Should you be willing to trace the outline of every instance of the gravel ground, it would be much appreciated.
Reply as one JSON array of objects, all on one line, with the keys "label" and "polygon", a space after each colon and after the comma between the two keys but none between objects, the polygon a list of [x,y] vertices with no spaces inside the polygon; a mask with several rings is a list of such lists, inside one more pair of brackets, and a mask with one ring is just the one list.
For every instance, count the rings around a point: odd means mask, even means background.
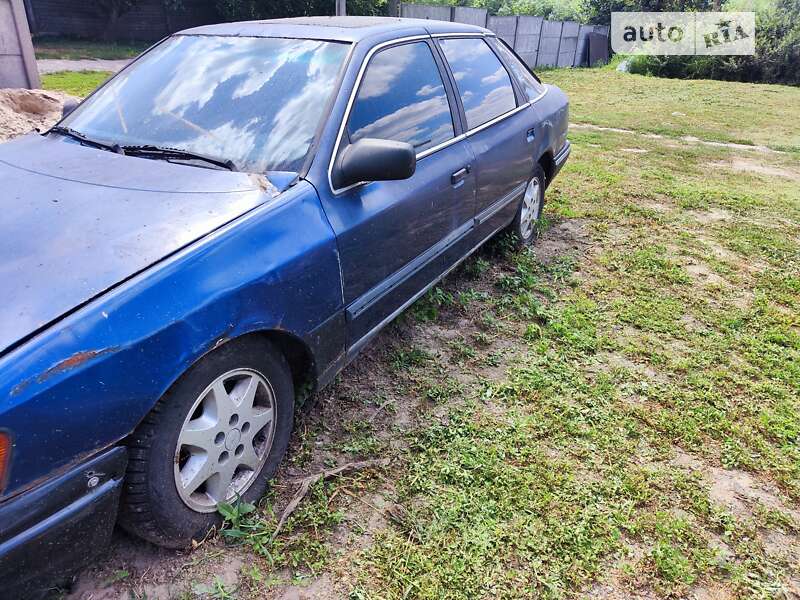
[{"label": "gravel ground", "polygon": [[94,59],[75,60],[57,59],[39,59],[37,64],[40,74],[44,74],[67,71],[97,71],[118,72],[127,65],[130,61],[129,59],[114,60]]}]

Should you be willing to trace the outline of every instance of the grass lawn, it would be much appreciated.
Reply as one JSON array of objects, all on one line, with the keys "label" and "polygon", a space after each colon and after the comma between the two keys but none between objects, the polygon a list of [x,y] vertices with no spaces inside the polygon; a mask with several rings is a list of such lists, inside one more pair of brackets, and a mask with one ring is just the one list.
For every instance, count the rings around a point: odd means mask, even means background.
[{"label": "grass lawn", "polygon": [[[106,562],[83,578],[141,598],[167,589],[174,597],[270,598],[299,592],[322,598],[760,598],[791,597],[800,590],[800,165],[800,92],[797,88],[654,79],[595,69],[547,72],[546,79],[562,85],[573,101],[572,158],[548,192],[541,235],[531,250],[516,250],[501,237],[406,312],[300,416],[290,454],[270,493],[253,512],[230,512],[223,533],[191,554],[142,560],[141,551],[116,545]],[[392,464],[318,482],[272,540],[280,513],[304,476],[342,463],[373,458],[390,458]],[[708,141],[737,141],[795,150],[786,154],[681,141],[686,134]]]},{"label": "grass lawn", "polygon": [[611,69],[558,69],[545,72],[544,79],[571,92],[571,121],[673,136],[693,136],[711,140],[766,146],[777,149],[800,151],[800,127],[796,126],[800,109],[800,87],[701,80],[687,80],[634,76]]},{"label": "grass lawn", "polygon": [[42,75],[42,88],[48,90],[61,91],[81,98],[87,96],[102,83],[108,79],[113,73],[96,71],[87,71],[73,72],[68,71]]},{"label": "grass lawn", "polygon": [[34,40],[34,51],[37,59],[67,59],[71,60],[92,59],[123,59],[135,57],[151,45],[146,43],[119,44],[64,38],[42,38]]}]

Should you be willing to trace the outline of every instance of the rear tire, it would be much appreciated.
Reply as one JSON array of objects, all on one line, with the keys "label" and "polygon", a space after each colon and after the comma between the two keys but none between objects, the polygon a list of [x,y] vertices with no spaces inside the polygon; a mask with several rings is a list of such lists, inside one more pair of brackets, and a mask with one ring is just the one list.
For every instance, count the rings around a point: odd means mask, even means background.
[{"label": "rear tire", "polygon": [[222,521],[215,508],[219,501],[233,502],[237,499],[253,503],[261,498],[287,449],[293,425],[294,393],[290,369],[284,357],[266,340],[248,338],[228,343],[204,357],[187,371],[160,400],[132,435],[129,445],[129,458],[118,522],[130,533],[166,548],[187,548],[194,539],[199,540]]},{"label": "rear tire", "polygon": [[515,237],[517,245],[521,247],[529,245],[535,239],[544,203],[544,192],[546,184],[545,174],[541,166],[537,164],[527,185],[516,214],[507,231]]}]

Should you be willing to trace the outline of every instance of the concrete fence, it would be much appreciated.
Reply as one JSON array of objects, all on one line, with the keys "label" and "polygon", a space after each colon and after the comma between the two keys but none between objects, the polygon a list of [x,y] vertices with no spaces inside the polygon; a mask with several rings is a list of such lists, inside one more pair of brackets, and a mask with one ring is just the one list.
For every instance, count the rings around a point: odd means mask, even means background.
[{"label": "concrete fence", "polygon": [[35,60],[33,47],[22,0],[0,0],[0,88],[12,87],[31,88],[40,88],[40,80]]},{"label": "concrete fence", "polygon": [[401,16],[405,17],[451,21],[486,27],[510,45],[530,67],[579,67],[608,63],[608,50],[609,27],[605,26],[582,25],[571,21],[550,21],[534,16],[503,16],[489,15],[485,9],[465,7],[437,6],[401,2]]}]

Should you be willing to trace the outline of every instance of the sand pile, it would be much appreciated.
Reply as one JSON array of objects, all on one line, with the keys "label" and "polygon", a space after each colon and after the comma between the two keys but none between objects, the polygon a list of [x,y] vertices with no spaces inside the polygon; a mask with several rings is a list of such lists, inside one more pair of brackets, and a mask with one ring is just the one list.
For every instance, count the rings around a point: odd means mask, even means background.
[{"label": "sand pile", "polygon": [[0,142],[31,132],[37,128],[46,129],[60,119],[63,102],[71,97],[59,92],[19,89],[0,89]]}]

